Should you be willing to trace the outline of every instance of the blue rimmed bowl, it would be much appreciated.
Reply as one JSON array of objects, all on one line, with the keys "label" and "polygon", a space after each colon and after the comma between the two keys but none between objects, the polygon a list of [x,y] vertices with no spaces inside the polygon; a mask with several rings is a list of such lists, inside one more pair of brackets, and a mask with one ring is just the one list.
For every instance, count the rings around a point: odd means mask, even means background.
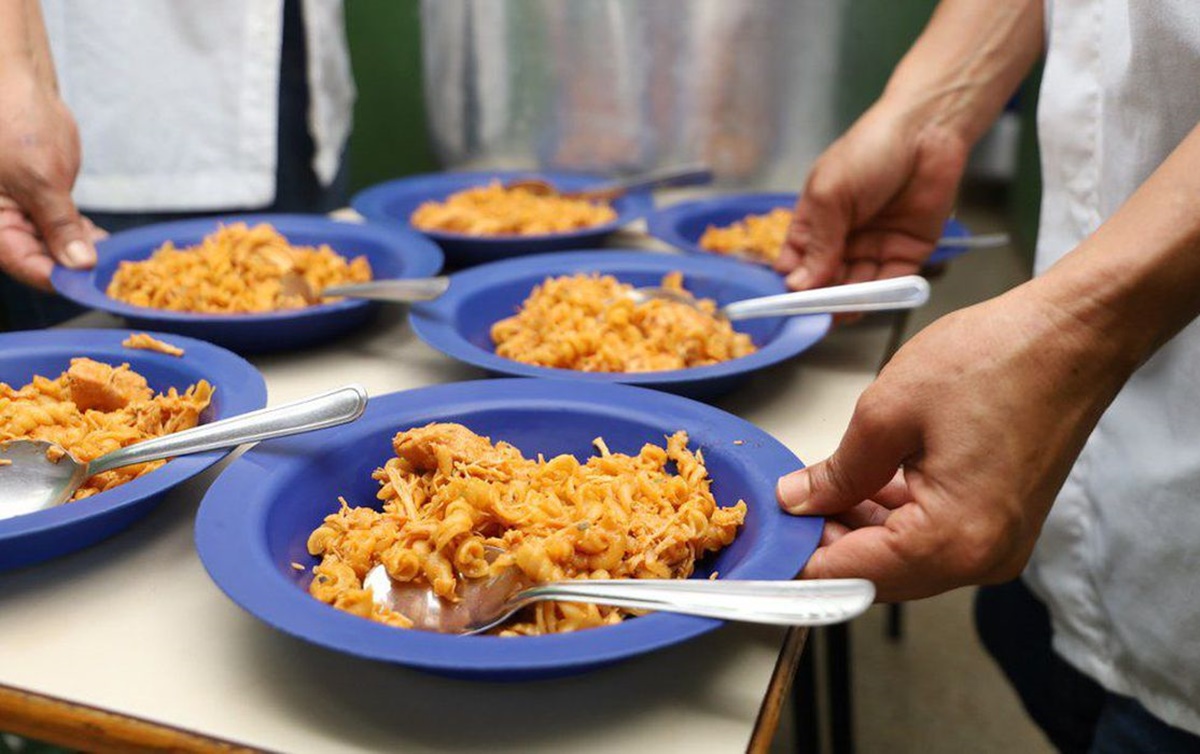
[{"label": "blue rimmed bowl", "polygon": [[480,236],[439,231],[421,231],[411,224],[410,217],[419,206],[428,201],[443,201],[453,193],[499,181],[503,183],[526,178],[541,178],[566,191],[582,189],[607,183],[609,179],[589,174],[549,171],[485,171],[481,172],[449,172],[417,175],[389,181],[367,188],[352,198],[352,207],[370,221],[398,224],[405,229],[423,233],[438,243],[445,253],[449,264],[455,267],[465,267],[506,258],[564,250],[599,246],[608,235],[627,223],[640,218],[653,208],[653,199],[649,192],[630,192],[611,203],[618,217],[612,222],[568,232],[520,236]]},{"label": "blue rimmed bowl", "polygon": [[736,321],[735,330],[749,334],[759,349],[751,355],[713,365],[677,370],[631,373],[586,372],[537,366],[497,356],[490,333],[493,324],[514,314],[533,289],[547,277],[583,273],[603,273],[635,286],[658,286],[666,273],[682,271],[685,288],[699,296],[713,299],[720,305],[747,298],[787,292],[781,277],[769,270],[712,255],[684,255],[615,250],[601,250],[550,254],[500,261],[453,274],[449,291],[436,300],[415,305],[409,312],[413,329],[426,343],[454,358],[500,375],[569,380],[587,384],[622,383],[650,387],[691,397],[708,398],[730,391],[758,370],[792,357],[817,343],[830,329],[831,316],[818,315]]},{"label": "blue rimmed bowl", "polygon": [[[35,374],[53,378],[69,368],[71,358],[87,357],[113,364],[127,363],[145,378],[157,393],[173,387],[182,390],[203,378],[216,388],[210,406],[201,414],[201,423],[219,420],[265,407],[266,389],[262,376],[251,364],[222,348],[181,336],[151,333],[185,350],[183,357],[121,347],[121,342],[132,333],[124,330],[63,330],[0,333],[0,381],[16,387],[28,383]],[[229,451],[214,451],[178,457],[156,470],[111,490],[51,509],[0,520],[0,571],[33,564],[89,546],[125,529],[149,513],[172,487],[207,469]]]},{"label": "blue rimmed bowl", "polygon": [[[677,203],[651,212],[646,218],[647,228],[650,235],[689,254],[719,256],[714,252],[704,249],[698,243],[708,226],[727,226],[752,214],[764,214],[778,208],[794,209],[799,197],[794,193],[757,193],[719,196]],[[939,246],[926,262],[927,266],[940,264],[969,251],[967,246],[945,244]],[[962,223],[954,219],[948,219],[943,230],[943,238],[967,238],[972,234]]]},{"label": "blue rimmed bowl", "polygon": [[724,507],[745,499],[748,515],[733,544],[703,562],[693,578],[704,578],[716,569],[724,579],[789,579],[799,572],[818,543],[823,520],[794,517],[782,512],[775,500],[776,478],[803,465],[784,445],[750,423],[700,402],[622,385],[595,385],[585,391],[568,382],[508,379],[456,383],[373,397],[363,417],[354,423],[291,438],[262,443],[233,462],[206,493],[196,520],[196,544],[201,560],[216,584],[243,609],[279,631],[347,654],[453,676],[499,680],[520,680],[576,673],[678,643],[717,628],[719,620],[657,613],[569,634],[528,637],[456,636],[394,628],[333,609],[306,592],[316,560],[306,550],[308,535],[339,507],[339,494],[353,505],[378,505],[372,471],[393,455],[391,437],[398,431],[436,421],[458,422],[495,441],[511,442],[528,457],[569,453],[582,460],[595,454],[591,441],[600,435],[613,452],[635,453],[647,442],[663,445],[665,436],[684,428],[689,434],[691,448],[702,448],[716,499]]},{"label": "blue rimmed bowl", "polygon": [[423,236],[397,228],[334,220],[322,215],[246,214],[170,222],[146,226],[112,235],[97,244],[98,262],[93,270],[71,270],[56,266],[50,282],[61,295],[82,305],[122,317],[131,327],[152,329],[198,338],[244,353],[290,350],[318,344],[363,326],[378,311],[379,303],[349,299],[298,309],[262,313],[226,315],[170,311],[136,306],[108,297],[106,290],[121,261],[147,260],[156,249],[169,240],[179,247],[194,246],[224,223],[270,223],[293,244],[311,246],[325,244],[344,257],[367,256],[376,279],[427,277],[439,273],[444,259],[439,248]]}]

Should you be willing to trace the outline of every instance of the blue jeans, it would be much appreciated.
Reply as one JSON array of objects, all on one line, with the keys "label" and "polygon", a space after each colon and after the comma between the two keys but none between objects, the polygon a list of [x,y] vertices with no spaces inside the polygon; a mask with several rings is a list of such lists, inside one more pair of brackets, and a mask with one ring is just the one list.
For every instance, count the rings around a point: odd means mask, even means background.
[{"label": "blue jeans", "polygon": [[983,643],[1014,687],[1031,717],[1060,751],[1069,754],[1166,754],[1200,752],[1200,737],[1168,725],[1151,714],[1136,700],[1111,693],[1069,664],[1053,651],[1051,644],[1052,631],[1048,610],[1019,579],[1006,584],[979,588],[975,603],[976,628]]},{"label": "blue jeans", "polygon": [[[307,127],[309,100],[306,69],[307,59],[299,0],[285,0],[284,8],[278,112],[278,145],[275,201],[266,207],[232,208],[218,212],[152,212],[114,213],[82,211],[98,226],[112,233],[147,224],[248,210],[268,212],[328,212],[345,205],[349,193],[345,160],[330,186],[322,186],[311,167],[315,148]],[[58,296],[33,290],[0,274],[1,329],[18,330],[48,327],[82,313],[84,309]]]}]

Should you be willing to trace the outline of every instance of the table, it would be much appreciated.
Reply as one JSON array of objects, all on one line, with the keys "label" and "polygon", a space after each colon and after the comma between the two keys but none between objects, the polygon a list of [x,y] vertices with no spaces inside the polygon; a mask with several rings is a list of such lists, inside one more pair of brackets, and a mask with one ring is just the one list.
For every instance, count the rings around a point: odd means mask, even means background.
[{"label": "table", "polygon": [[[193,514],[219,467],[175,489],[162,506],[132,529],[82,552],[0,577],[0,729],[96,751],[163,750],[227,751],[248,748],[290,752],[389,751],[735,751],[769,742],[804,633],[793,633],[784,662],[779,662],[785,631],[770,627],[730,625],[687,643],[577,677],[513,684],[460,681],[349,657],[293,639],[263,625],[230,602],[206,576],[192,543]],[[897,331],[897,321],[883,316],[837,331],[802,356],[757,374],[748,386],[716,404],[761,426],[806,460],[822,459],[836,447],[859,395],[874,376]],[[302,352],[250,358],[265,376],[272,406],[350,382],[360,382],[374,395],[441,382],[483,378],[481,372],[448,359],[421,343],[405,325],[402,308],[389,308],[366,330],[335,344]],[[68,324],[79,327],[116,327],[119,321],[94,312]]]}]

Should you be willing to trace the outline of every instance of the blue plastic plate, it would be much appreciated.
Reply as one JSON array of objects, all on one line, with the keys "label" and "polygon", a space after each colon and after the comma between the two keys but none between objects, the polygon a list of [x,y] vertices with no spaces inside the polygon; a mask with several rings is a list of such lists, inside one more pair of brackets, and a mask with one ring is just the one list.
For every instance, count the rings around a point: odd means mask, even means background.
[{"label": "blue plastic plate", "polygon": [[[261,408],[266,404],[266,386],[260,374],[251,364],[222,348],[181,336],[153,334],[186,350],[181,358],[148,351],[127,349],[119,344],[131,334],[123,330],[50,330],[0,334],[0,380],[16,387],[28,383],[35,374],[53,378],[69,367],[71,358],[84,356],[114,364],[129,363],[158,393],[174,386],[181,390],[203,378],[216,387],[211,405],[201,416],[202,422],[214,421]],[[29,565],[83,548],[119,532],[149,513],[169,489],[206,469],[225,455],[224,450],[177,457],[161,468],[121,486],[80,501],[34,513],[0,520],[0,570]]]},{"label": "blue plastic plate", "polygon": [[134,306],[108,297],[105,291],[121,261],[144,260],[167,240],[180,247],[196,245],[221,224],[270,222],[295,245],[328,245],[344,257],[367,256],[377,279],[435,276],[444,262],[439,248],[421,235],[394,228],[338,221],[320,215],[248,214],[161,223],[115,234],[97,244],[99,260],[94,270],[78,271],[56,266],[50,280],[60,294],[86,307],[106,311],[124,318],[131,326],[181,334],[206,340],[242,353],[288,350],[323,342],[363,325],[378,310],[378,303],[351,299],[294,310],[256,314],[224,315],[177,312]]},{"label": "blue plastic plate", "polygon": [[616,250],[601,250],[542,255],[496,262],[454,274],[448,292],[436,300],[413,306],[409,318],[416,333],[427,343],[450,356],[495,374],[575,380],[590,383],[624,383],[651,387],[688,396],[708,398],[729,391],[755,371],[794,356],[818,342],[828,332],[832,319],[827,315],[749,320],[735,323],[735,329],[749,334],[760,349],[751,355],[715,365],[679,370],[637,373],[595,373],[535,366],[496,356],[489,331],[494,323],[515,313],[534,287],[548,276],[600,272],[636,286],[659,285],[664,274],[676,270],[684,272],[684,287],[700,296],[713,299],[722,305],[736,300],[786,292],[782,278],[770,270],[710,255],[696,256]]},{"label": "blue plastic plate", "polygon": [[[799,196],[793,193],[759,193],[721,196],[698,200],[681,202],[652,212],[646,218],[648,232],[654,237],[687,253],[713,256],[717,254],[699,247],[699,240],[709,225],[727,226],[751,214],[763,214],[779,207],[794,208]],[[942,246],[937,248],[927,261],[925,265],[936,265],[947,261],[969,250],[966,246]],[[948,219],[942,235],[952,238],[969,237],[971,232],[958,220]]]},{"label": "blue plastic plate", "polygon": [[410,224],[411,214],[424,202],[434,200],[440,201],[452,194],[468,188],[485,185],[495,180],[506,182],[520,178],[542,178],[565,190],[573,190],[604,183],[607,179],[593,175],[565,172],[511,171],[490,171],[486,172],[450,172],[418,175],[385,182],[366,189],[352,198],[352,207],[369,220],[396,223],[407,229],[424,233],[441,245],[451,266],[463,267],[510,257],[570,249],[586,248],[600,245],[604,238],[621,226],[641,217],[653,208],[653,200],[649,192],[634,192],[618,199],[612,205],[619,217],[613,222],[571,232],[528,236],[504,236],[482,237],[456,233],[419,231]]},{"label": "blue plastic plate", "polygon": [[[535,380],[487,380],[443,385],[373,397],[363,417],[351,424],[259,445],[233,462],[210,488],[197,515],[196,542],[200,558],[217,585],[242,608],[280,631],[348,654],[461,677],[517,680],[575,673],[680,642],[716,628],[720,621],[660,613],[570,634],[533,637],[455,636],[389,627],[335,609],[311,597],[306,590],[316,561],[305,549],[308,536],[338,505],[339,494],[352,505],[378,505],[372,471],[393,455],[391,439],[396,432],[435,421],[459,422],[495,441],[510,441],[527,456],[571,453],[581,460],[595,454],[591,440],[601,435],[613,452],[636,453],[645,442],[663,443],[666,435],[685,428],[692,448],[702,448],[713,482],[712,491],[721,506],[747,501],[746,523],[731,546],[705,561],[694,577],[703,579],[714,569],[727,579],[790,579],[801,569],[818,542],[823,522],[818,518],[797,518],[781,512],[775,500],[776,478],[802,465],[782,444],[748,422],[701,403],[622,385],[596,385],[583,392],[570,383]],[[306,566],[304,573],[293,569],[292,562]]]}]

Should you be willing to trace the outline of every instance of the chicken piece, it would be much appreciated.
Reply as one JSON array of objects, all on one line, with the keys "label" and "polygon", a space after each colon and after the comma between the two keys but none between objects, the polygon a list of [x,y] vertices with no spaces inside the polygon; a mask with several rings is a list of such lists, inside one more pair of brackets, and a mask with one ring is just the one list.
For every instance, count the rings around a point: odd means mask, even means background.
[{"label": "chicken piece", "polygon": [[124,408],[132,402],[149,400],[153,395],[144,377],[130,370],[127,363],[115,368],[107,364],[86,358],[74,358],[66,374],[72,401],[80,411],[94,410],[109,412]]},{"label": "chicken piece", "polygon": [[432,423],[425,426],[398,433],[393,440],[394,449],[399,459],[409,467],[405,470],[418,474],[438,470],[448,474],[454,463],[486,462],[504,457],[508,447],[500,448],[492,445],[489,438],[480,436],[461,424],[451,423]]}]

